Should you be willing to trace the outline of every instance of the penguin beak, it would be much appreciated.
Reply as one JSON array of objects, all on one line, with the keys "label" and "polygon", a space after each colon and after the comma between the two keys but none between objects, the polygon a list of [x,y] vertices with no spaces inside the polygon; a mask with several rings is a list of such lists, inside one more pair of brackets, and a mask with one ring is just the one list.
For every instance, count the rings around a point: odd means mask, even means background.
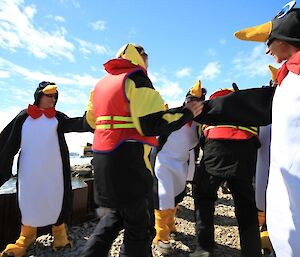
[{"label": "penguin beak", "polygon": [[49,85],[45,87],[42,91],[44,94],[53,94],[57,93],[57,86],[55,85]]},{"label": "penguin beak", "polygon": [[268,65],[271,75],[272,82],[273,81],[275,81],[277,76],[278,69],[272,66],[273,65]]},{"label": "penguin beak", "polygon": [[202,96],[201,81],[202,80],[197,80],[197,81],[194,85],[190,90],[189,92],[190,94],[191,95],[195,97],[200,98]]},{"label": "penguin beak", "polygon": [[238,31],[234,33],[235,37],[236,37],[241,40],[249,41],[262,42],[266,42],[270,35],[272,30],[272,23],[270,20],[269,22],[259,25],[251,27]]}]

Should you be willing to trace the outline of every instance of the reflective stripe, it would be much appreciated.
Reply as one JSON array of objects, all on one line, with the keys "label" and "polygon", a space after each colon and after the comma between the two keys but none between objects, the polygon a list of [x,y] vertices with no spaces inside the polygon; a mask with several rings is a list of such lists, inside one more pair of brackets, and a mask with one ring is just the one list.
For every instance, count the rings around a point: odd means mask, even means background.
[{"label": "reflective stripe", "polygon": [[206,130],[207,130],[215,128],[233,128],[242,130],[247,131],[255,135],[258,135],[258,128],[256,127],[245,127],[241,126],[227,125],[219,125],[215,126],[208,126],[203,129]]},{"label": "reflective stripe", "polygon": [[112,128],[135,128],[134,124],[132,123],[128,123],[126,124],[114,124],[113,123]]},{"label": "reflective stripe", "polygon": [[123,121],[132,122],[132,117],[120,116],[113,116],[113,120],[116,121]]},{"label": "reflective stripe", "polygon": [[107,120],[111,120],[111,116],[100,116],[96,118],[96,121],[102,121]]},{"label": "reflective stripe", "polygon": [[128,116],[130,117],[126,116],[101,116],[97,117],[96,121],[107,121],[111,120],[118,121],[123,121],[132,122],[132,117]]},{"label": "reflective stripe", "polygon": [[111,125],[109,124],[103,124],[101,125],[96,125],[96,129],[110,129],[111,127]]},{"label": "reflective stripe", "polygon": [[112,129],[127,128],[135,128],[135,127],[133,123],[128,123],[126,124],[108,124],[96,125],[96,129]]}]

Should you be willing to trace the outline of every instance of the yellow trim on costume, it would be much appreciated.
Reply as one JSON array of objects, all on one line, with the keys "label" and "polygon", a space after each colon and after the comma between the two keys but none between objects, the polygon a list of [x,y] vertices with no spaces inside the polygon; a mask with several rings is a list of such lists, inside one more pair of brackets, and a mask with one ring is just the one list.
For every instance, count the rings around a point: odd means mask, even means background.
[{"label": "yellow trim on costume", "polygon": [[129,101],[132,120],[135,125],[135,127],[141,135],[144,135],[142,129],[141,130],[140,118],[160,111],[165,111],[164,101],[158,92],[152,88],[145,87],[137,88],[133,80],[127,78],[125,85],[125,92],[127,97]]},{"label": "yellow trim on costume", "polygon": [[57,93],[57,85],[49,85],[45,87],[42,91],[44,94],[53,94]]},{"label": "yellow trim on costume", "polygon": [[179,119],[183,116],[183,113],[176,113],[174,114],[168,113],[165,114],[161,117],[169,123],[173,122]]},{"label": "yellow trim on costume", "polygon": [[93,108],[93,95],[94,91],[93,90],[90,92],[90,96],[88,104],[86,110],[86,117],[87,123],[88,123],[90,127],[94,129],[95,127],[96,117],[95,119]]},{"label": "yellow trim on costume", "polygon": [[153,172],[152,167],[151,165],[149,155],[150,157],[151,147],[149,145],[145,144],[144,145],[144,161],[147,168],[151,173],[153,176]]},{"label": "yellow trim on costume", "polygon": [[266,42],[270,35],[272,30],[272,22],[270,21],[263,24],[251,27],[235,32],[234,35],[239,39],[248,41],[265,42]]}]

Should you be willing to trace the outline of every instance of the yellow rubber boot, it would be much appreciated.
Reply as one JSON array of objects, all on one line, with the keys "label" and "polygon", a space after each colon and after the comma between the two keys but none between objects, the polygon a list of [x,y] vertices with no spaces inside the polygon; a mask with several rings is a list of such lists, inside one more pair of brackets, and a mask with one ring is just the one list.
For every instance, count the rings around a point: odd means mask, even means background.
[{"label": "yellow rubber boot", "polygon": [[24,256],[28,248],[31,244],[35,242],[36,237],[37,233],[37,229],[34,227],[23,225],[21,227],[21,231],[20,236],[14,244],[8,244],[5,249],[2,253],[1,257],[9,256],[20,257]]},{"label": "yellow rubber boot", "polygon": [[175,207],[174,209],[170,209],[170,213],[168,223],[168,225],[170,233],[174,233],[178,231],[177,230],[175,224],[175,218],[177,209]]},{"label": "yellow rubber boot", "polygon": [[261,211],[258,211],[258,215],[259,227],[263,226],[265,224],[266,218],[265,212]]},{"label": "yellow rubber boot", "polygon": [[68,237],[67,233],[66,228],[64,223],[58,226],[52,226],[52,234],[54,238],[53,246],[52,248],[56,251],[61,249],[67,246],[71,247],[72,245],[68,238]]},{"label": "yellow rubber boot", "polygon": [[171,244],[169,240],[170,234],[170,230],[168,225],[170,220],[170,215],[172,218],[172,209],[168,209],[166,210],[155,210],[155,223],[156,235],[153,241],[153,242],[157,247],[159,251],[163,254],[169,254],[172,248],[171,249]]},{"label": "yellow rubber boot", "polygon": [[266,250],[264,249],[266,249],[270,252],[274,251],[273,250],[273,248],[271,242],[269,238],[268,231],[266,230],[267,231],[260,232],[261,242],[262,249]]}]

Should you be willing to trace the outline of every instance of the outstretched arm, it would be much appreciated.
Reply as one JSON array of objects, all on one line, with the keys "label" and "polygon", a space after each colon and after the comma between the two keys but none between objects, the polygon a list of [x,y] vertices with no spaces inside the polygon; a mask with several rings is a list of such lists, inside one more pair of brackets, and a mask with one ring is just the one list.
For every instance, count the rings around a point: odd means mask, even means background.
[{"label": "outstretched arm", "polygon": [[216,125],[223,125],[228,124],[232,125],[255,126],[263,126],[267,125],[271,123],[271,118],[272,102],[275,91],[275,87],[268,87],[264,88],[255,88],[237,91],[225,96],[218,97],[212,100],[205,101],[203,110],[201,114],[193,119],[198,122],[203,124]]},{"label": "outstretched arm", "polygon": [[132,118],[136,128],[139,132],[141,134],[145,136],[154,136],[168,134],[178,129],[193,119],[194,115],[198,115],[202,109],[201,103],[191,102],[184,106],[167,110],[165,108],[163,99],[157,91],[153,87],[149,78],[142,74],[137,72],[130,76],[126,81],[126,95],[130,103],[130,109]]}]

